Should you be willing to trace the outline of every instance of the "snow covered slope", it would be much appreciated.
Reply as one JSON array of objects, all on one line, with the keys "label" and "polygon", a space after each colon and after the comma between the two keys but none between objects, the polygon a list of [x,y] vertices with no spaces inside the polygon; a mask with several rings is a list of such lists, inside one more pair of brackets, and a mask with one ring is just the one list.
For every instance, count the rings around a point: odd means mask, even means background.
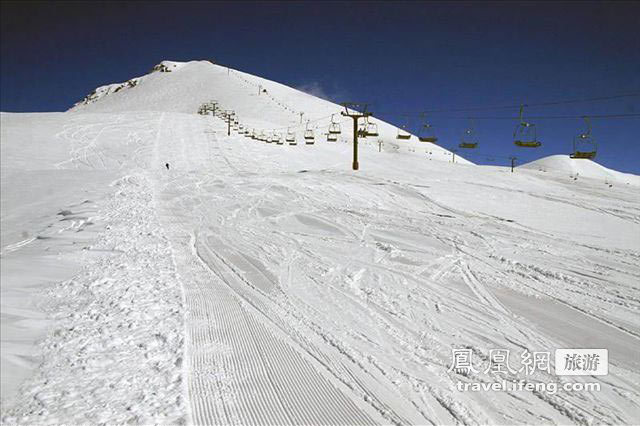
[{"label": "snow covered slope", "polygon": [[153,67],[149,75],[133,78],[122,83],[117,83],[101,86],[97,88],[89,94],[82,100],[76,103],[73,108],[78,108],[84,105],[92,104],[102,99],[108,95],[114,94],[124,89],[127,89],[135,87],[140,83],[147,81],[153,73],[158,72],[163,73],[172,72],[178,69],[184,65],[183,63],[168,61],[163,61],[160,63]]},{"label": "snow covered slope", "polygon": [[[352,140],[352,119],[341,117],[340,112],[345,110],[341,106],[278,83],[205,61],[193,61],[186,63],[163,61],[153,69],[162,67],[170,72],[155,72],[130,80],[136,84],[123,83],[104,86],[69,110],[75,112],[165,111],[170,112],[195,113],[202,103],[217,100],[223,109],[235,111],[240,121],[250,128],[266,132],[276,131],[283,133],[289,129],[297,133],[300,140],[308,122],[320,142],[325,141],[331,119],[341,123],[342,133],[338,141],[345,143]],[[443,148],[431,143],[419,143],[415,134],[409,140],[397,141],[397,127],[372,117],[371,122],[377,124],[380,136],[369,140],[383,142],[382,149],[389,151],[405,150],[435,160],[452,161],[452,154]],[[468,164],[466,159],[456,155],[456,162]]]},{"label": "snow covered slope", "polygon": [[559,174],[570,175],[577,178],[589,178],[601,180],[605,180],[610,183],[616,183],[640,186],[640,176],[624,173],[609,169],[593,161],[584,159],[573,159],[566,155],[553,155],[523,165],[518,167],[525,169],[529,169]]},{"label": "snow covered slope", "polygon": [[[510,169],[439,161],[387,140],[381,153],[376,140],[362,141],[360,172],[351,171],[351,146],[348,142],[287,145],[264,144],[227,130],[221,118],[195,114],[200,103],[213,99],[239,112],[241,120],[270,129],[294,120],[299,110],[311,118],[333,113],[337,106],[286,87],[202,62],[192,62],[149,74],[133,87],[99,92],[103,95],[64,114],[1,114],[1,202],[2,421],[6,424],[74,423],[203,424],[632,424],[640,409],[640,305],[637,282],[640,275],[640,210],[637,188],[526,168]],[[544,368],[527,373],[522,353],[579,347],[609,349],[609,375],[561,377]],[[547,390],[461,391],[458,384],[502,382],[583,386],[595,382],[601,390]],[[488,368],[492,349],[510,350],[509,369],[498,374]],[[453,370],[453,350],[469,350],[472,371]],[[258,93],[253,83],[264,84],[273,99]]]}]

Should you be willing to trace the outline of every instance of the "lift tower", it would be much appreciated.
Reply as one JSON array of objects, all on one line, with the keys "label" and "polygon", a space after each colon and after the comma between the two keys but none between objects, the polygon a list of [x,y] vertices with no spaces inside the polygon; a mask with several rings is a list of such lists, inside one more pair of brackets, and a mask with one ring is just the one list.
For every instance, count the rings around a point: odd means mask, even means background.
[{"label": "lift tower", "polygon": [[[352,166],[353,170],[359,170],[358,155],[358,120],[362,118],[366,118],[372,115],[372,113],[366,111],[367,107],[367,104],[349,103],[342,103],[341,105],[345,107],[345,111],[341,112],[341,115],[353,118],[353,161]],[[362,112],[358,112],[357,110],[362,110]]]}]

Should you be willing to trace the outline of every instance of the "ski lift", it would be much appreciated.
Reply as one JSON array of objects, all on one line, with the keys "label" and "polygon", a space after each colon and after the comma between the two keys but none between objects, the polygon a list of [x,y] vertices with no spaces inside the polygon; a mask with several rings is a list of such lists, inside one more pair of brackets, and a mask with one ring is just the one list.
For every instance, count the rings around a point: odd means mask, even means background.
[{"label": "ski lift", "polygon": [[366,136],[376,137],[379,136],[377,123],[368,122],[368,117],[365,117],[365,119],[366,129],[365,127]]},{"label": "ski lift", "polygon": [[573,144],[573,152],[569,157],[576,159],[594,159],[597,153],[597,144],[595,140],[591,135],[591,125],[589,117],[583,117],[587,128],[585,132],[578,135],[574,137]]},{"label": "ski lift", "polygon": [[273,131],[274,132],[271,132],[269,139],[269,143],[278,143],[280,140],[279,135],[277,132]]},{"label": "ski lift", "polygon": [[368,123],[364,122],[359,125],[357,132],[358,137],[362,138],[366,138],[367,136],[367,124]]},{"label": "ski lift", "polygon": [[331,134],[333,133],[329,132],[327,134],[327,142],[337,142],[338,138],[336,134]]},{"label": "ski lift", "polygon": [[407,140],[411,138],[411,134],[406,130],[407,125],[403,125],[402,128],[398,128],[397,130],[397,134],[396,139],[403,140]]},{"label": "ski lift", "polygon": [[288,130],[285,138],[286,142],[290,145],[295,145],[297,144],[295,132]]},{"label": "ski lift", "polygon": [[519,123],[516,127],[514,131],[514,144],[520,147],[532,148],[536,148],[542,145],[537,139],[537,132],[535,124],[530,123],[523,120],[523,112],[525,105],[521,105],[519,115]]},{"label": "ski lift", "polygon": [[315,140],[314,131],[309,126],[309,122],[307,122],[306,128],[304,134],[305,144],[314,144]]},{"label": "ski lift", "polygon": [[331,123],[328,130],[329,134],[334,135],[342,134],[341,133],[341,126],[339,122],[334,122],[333,118],[335,114],[332,114],[331,119]]},{"label": "ski lift", "polygon": [[279,133],[275,133],[276,137],[276,143],[279,145],[283,145],[284,143],[284,141],[281,134]]},{"label": "ski lift", "polygon": [[423,142],[436,143],[438,139],[435,135],[432,125],[425,120],[420,129],[418,133],[418,141]]},{"label": "ski lift", "polygon": [[461,139],[461,143],[459,145],[460,148],[471,149],[475,149],[478,144],[473,124],[471,121],[470,127],[466,129]]},{"label": "ski lift", "polygon": [[409,117],[407,116],[406,115],[405,122],[402,126],[397,128],[397,132],[396,139],[401,140],[408,140],[412,137],[411,133],[406,129],[409,127]]}]

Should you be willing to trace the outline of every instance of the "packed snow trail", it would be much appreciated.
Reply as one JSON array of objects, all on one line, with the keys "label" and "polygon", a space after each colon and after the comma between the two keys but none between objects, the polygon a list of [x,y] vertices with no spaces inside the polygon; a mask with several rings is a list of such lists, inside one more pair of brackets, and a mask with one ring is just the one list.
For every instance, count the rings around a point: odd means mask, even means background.
[{"label": "packed snow trail", "polygon": [[[174,119],[160,130],[197,136],[188,143],[170,143],[177,138],[160,133],[156,157],[160,161],[160,153],[175,165],[170,174],[160,181],[159,198],[166,207],[160,210],[168,233],[174,242],[175,258],[183,274],[188,312],[189,391],[193,420],[199,424],[372,424],[372,418],[352,401],[343,384],[326,373],[322,374],[319,362],[291,341],[278,325],[265,318],[260,295],[246,294],[246,282],[228,262],[240,256],[213,239],[219,232],[211,218],[204,215],[213,207],[206,205],[212,183],[200,179],[204,177],[222,182],[236,171],[225,159],[214,135],[204,141],[214,145],[197,144],[198,128],[181,128],[192,124],[194,120],[178,120]],[[199,148],[219,154],[203,160],[213,160],[212,165],[202,162],[188,163],[188,154]],[[184,172],[185,165],[215,171],[215,177]],[[260,289],[268,293],[277,289],[264,276],[260,277],[266,284]],[[260,286],[261,282],[256,280],[253,284]]]}]

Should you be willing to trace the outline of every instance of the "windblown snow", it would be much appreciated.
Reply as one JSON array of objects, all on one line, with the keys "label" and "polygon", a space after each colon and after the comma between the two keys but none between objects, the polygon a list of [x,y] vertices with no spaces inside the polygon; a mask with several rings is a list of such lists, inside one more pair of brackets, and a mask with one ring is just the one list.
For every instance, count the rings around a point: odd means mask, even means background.
[{"label": "windblown snow", "polygon": [[[183,63],[164,61],[144,76],[100,88],[65,113],[1,114],[1,209],[2,423],[275,424],[634,424],[640,412],[640,297],[640,204],[638,177],[609,170],[591,161],[552,156],[515,169],[476,166],[433,144],[396,139],[397,128],[373,117],[380,134],[360,141],[360,171],[351,171],[351,122],[344,120],[337,105],[274,82],[204,61]],[[608,376],[555,376],[553,368],[524,372],[522,352],[552,352],[558,348],[606,348],[610,352]],[[500,379],[530,383],[599,384],[600,390],[460,392],[457,383],[490,383]],[[219,115],[196,115],[200,105],[215,99],[221,110],[235,110],[242,128],[296,135],[297,145],[258,142],[228,127]],[[510,368],[500,376],[485,367],[493,349],[510,350]],[[463,373],[451,367],[454,349],[470,349],[473,370]],[[332,117],[343,128],[336,143],[325,140]],[[315,130],[315,144],[304,144],[303,130]]]}]

